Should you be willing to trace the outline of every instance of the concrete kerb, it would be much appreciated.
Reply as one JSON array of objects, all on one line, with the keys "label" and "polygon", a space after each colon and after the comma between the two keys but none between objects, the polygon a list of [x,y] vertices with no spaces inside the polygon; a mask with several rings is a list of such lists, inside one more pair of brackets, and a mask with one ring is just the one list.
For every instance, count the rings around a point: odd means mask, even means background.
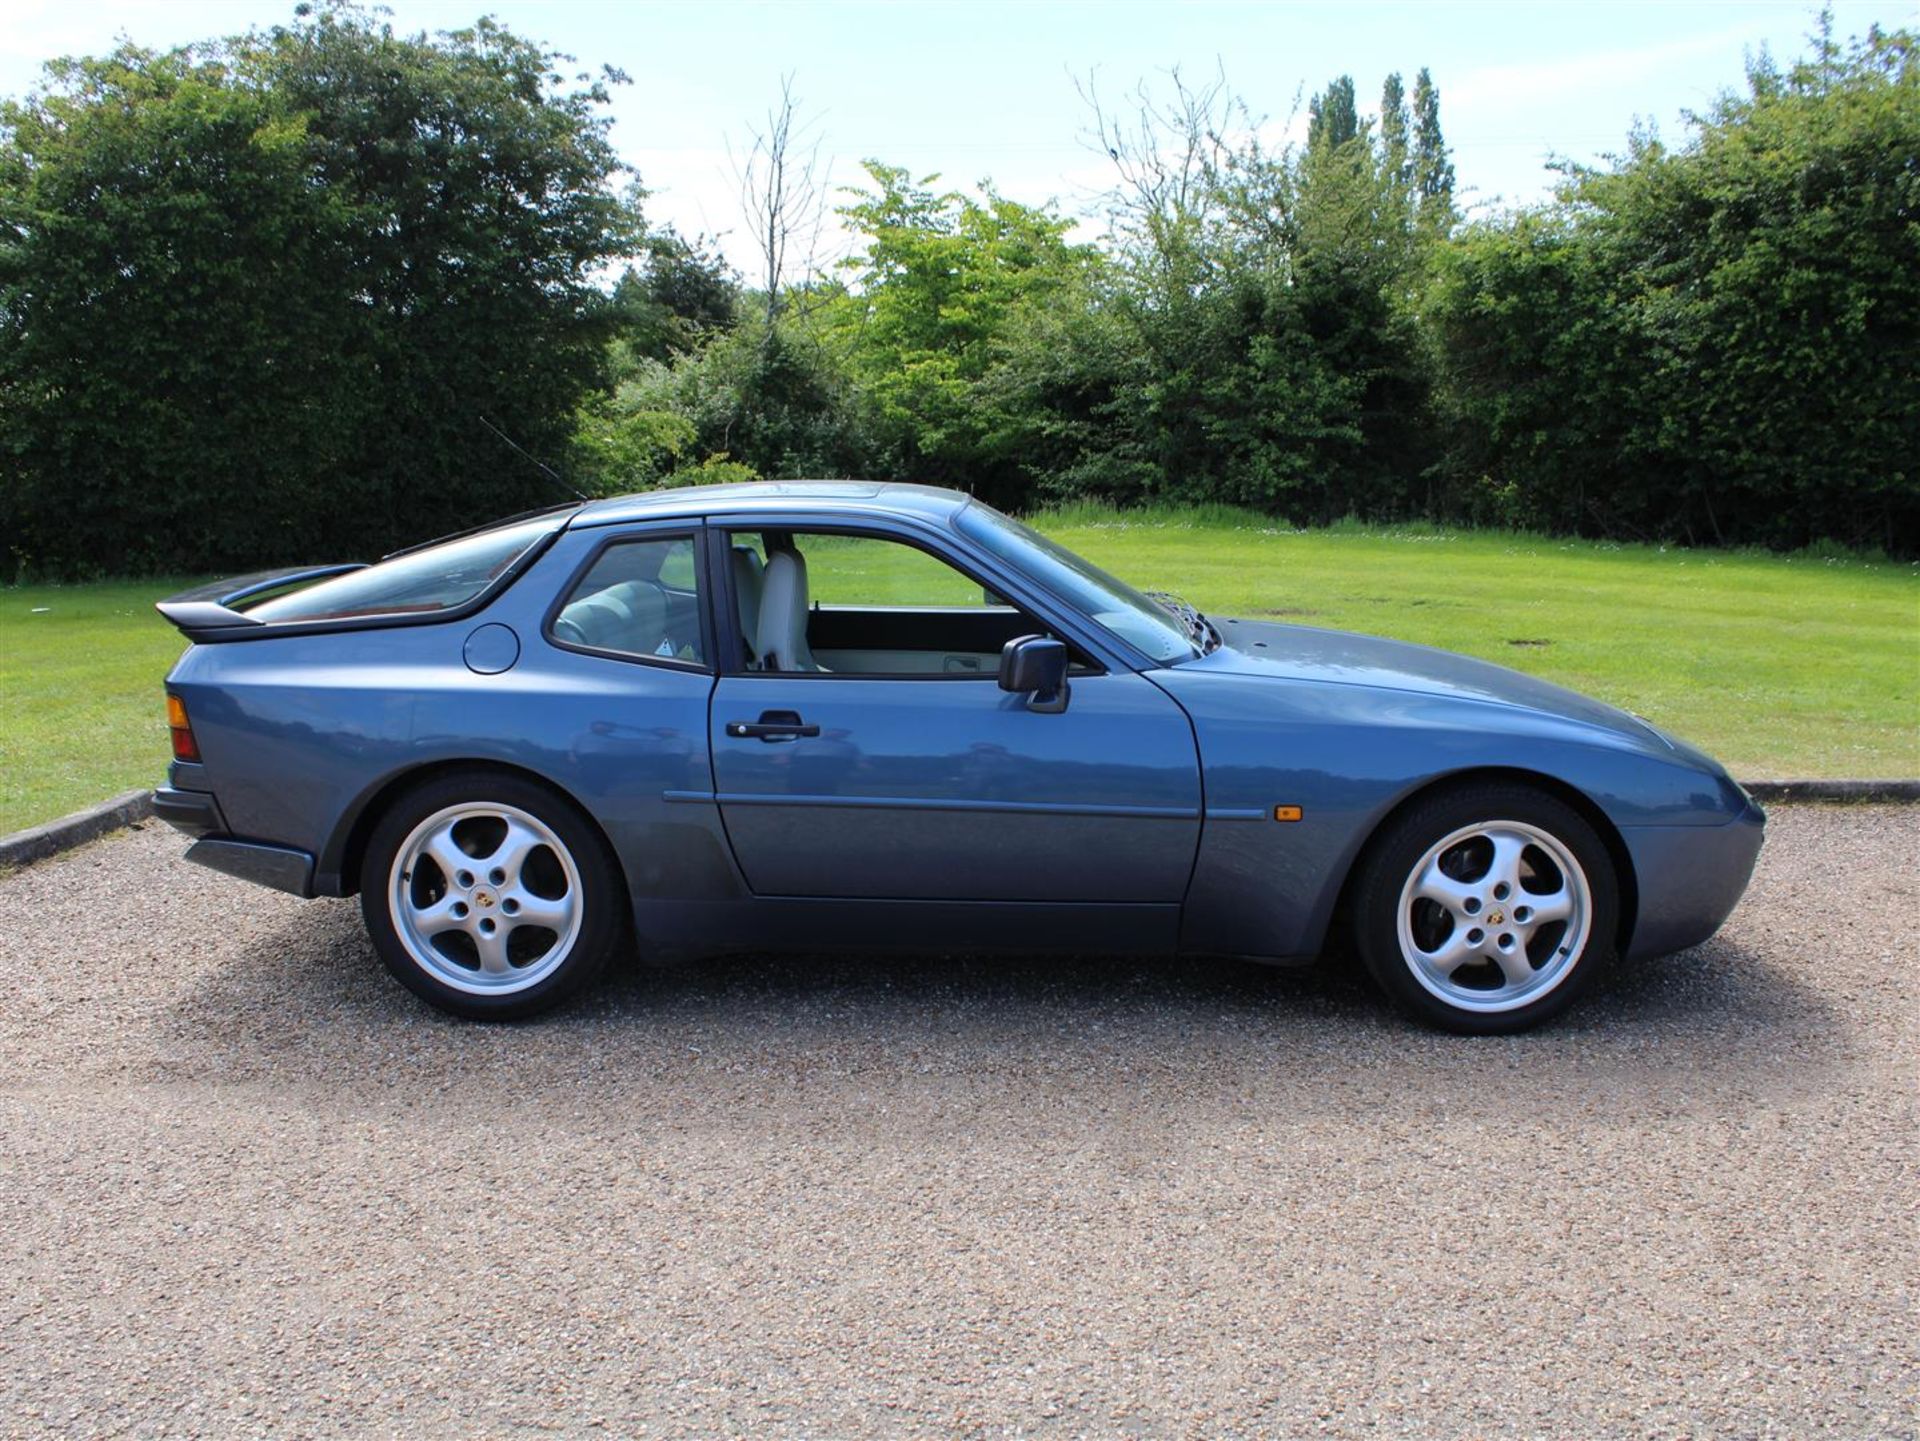
[{"label": "concrete kerb", "polygon": [[[130,791],[82,811],[0,838],[0,871],[40,861],[134,823],[153,814],[150,790]],[[1920,803],[1920,779],[1827,779],[1744,780],[1743,787],[1761,803]]]},{"label": "concrete kerb", "polygon": [[1748,793],[1761,802],[1850,802],[1909,803],[1920,801],[1920,779],[1882,779],[1788,780],[1754,780],[1740,782]]},{"label": "concrete kerb", "polygon": [[0,869],[10,869],[48,858],[152,815],[152,791],[143,789],[127,792],[82,811],[33,827],[0,837]]}]

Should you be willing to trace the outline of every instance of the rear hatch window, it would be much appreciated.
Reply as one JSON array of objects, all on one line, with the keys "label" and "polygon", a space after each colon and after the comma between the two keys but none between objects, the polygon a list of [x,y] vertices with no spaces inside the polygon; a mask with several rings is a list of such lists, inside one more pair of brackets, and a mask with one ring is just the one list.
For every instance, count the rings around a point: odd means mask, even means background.
[{"label": "rear hatch window", "polygon": [[398,554],[387,560],[245,608],[247,619],[270,623],[323,622],[375,616],[426,615],[456,609],[475,599],[507,574],[528,550],[563,525],[567,516],[548,514]]}]

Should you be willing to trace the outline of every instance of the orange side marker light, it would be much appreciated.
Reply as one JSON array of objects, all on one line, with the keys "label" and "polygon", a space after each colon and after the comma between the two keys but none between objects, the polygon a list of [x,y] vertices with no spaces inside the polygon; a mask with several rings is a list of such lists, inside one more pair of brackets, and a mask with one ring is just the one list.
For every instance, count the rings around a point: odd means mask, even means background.
[{"label": "orange side marker light", "polygon": [[1294,822],[1301,821],[1304,817],[1303,807],[1296,805],[1283,805],[1274,806],[1273,819],[1278,822]]}]

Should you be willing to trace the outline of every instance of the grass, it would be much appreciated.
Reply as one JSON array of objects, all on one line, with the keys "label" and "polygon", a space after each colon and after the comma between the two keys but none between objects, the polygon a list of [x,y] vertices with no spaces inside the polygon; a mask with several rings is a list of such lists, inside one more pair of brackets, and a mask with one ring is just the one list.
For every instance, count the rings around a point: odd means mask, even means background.
[{"label": "grass", "polygon": [[1537,675],[1631,710],[1710,752],[1744,778],[1920,776],[1920,566],[1840,554],[1703,551],[1416,526],[1378,527],[1349,523],[1307,532],[1288,530],[1265,517],[1223,508],[1123,513],[1079,506],[1040,518],[1048,534],[1136,584],[1174,589],[1207,611],[1392,636],[1476,656]]},{"label": "grass", "polygon": [[[1347,525],[1296,533],[1254,514],[1223,509],[1117,512],[1082,506],[1043,515],[1039,524],[1066,544],[1141,587],[1176,590],[1207,611],[1385,634],[1491,659],[1633,709],[1720,757],[1741,777],[1920,776],[1920,566],[1840,555],[1689,551],[1430,528]],[[37,823],[161,777],[168,753],[159,683],[182,647],[177,633],[151,611],[151,602],[188,584],[178,579],[0,590],[0,833]]]},{"label": "grass", "polygon": [[64,815],[125,790],[160,781],[170,755],[160,682],[184,648],[178,632],[153,612],[152,602],[185,588],[189,581],[165,579],[75,586],[31,586],[0,589],[0,834]]}]

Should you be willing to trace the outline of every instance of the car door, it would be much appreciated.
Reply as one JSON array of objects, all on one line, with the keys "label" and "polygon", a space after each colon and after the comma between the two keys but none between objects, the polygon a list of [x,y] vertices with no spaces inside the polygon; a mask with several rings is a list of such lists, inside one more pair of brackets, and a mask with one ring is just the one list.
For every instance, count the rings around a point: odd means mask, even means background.
[{"label": "car door", "polygon": [[[1138,674],[1081,652],[1065,710],[1050,714],[997,687],[998,646],[1012,634],[1053,631],[1039,607],[1002,599],[955,548],[873,524],[827,528],[795,518],[791,524],[735,525],[726,538],[741,659],[716,682],[710,729],[716,792],[727,835],[751,889],[765,896],[1001,901],[1178,902],[1185,891],[1198,839],[1201,795],[1195,744],[1186,715],[1166,693]],[[759,654],[769,607],[800,611],[786,662]],[[792,563],[769,551],[812,558],[803,595],[790,594]]]}]

